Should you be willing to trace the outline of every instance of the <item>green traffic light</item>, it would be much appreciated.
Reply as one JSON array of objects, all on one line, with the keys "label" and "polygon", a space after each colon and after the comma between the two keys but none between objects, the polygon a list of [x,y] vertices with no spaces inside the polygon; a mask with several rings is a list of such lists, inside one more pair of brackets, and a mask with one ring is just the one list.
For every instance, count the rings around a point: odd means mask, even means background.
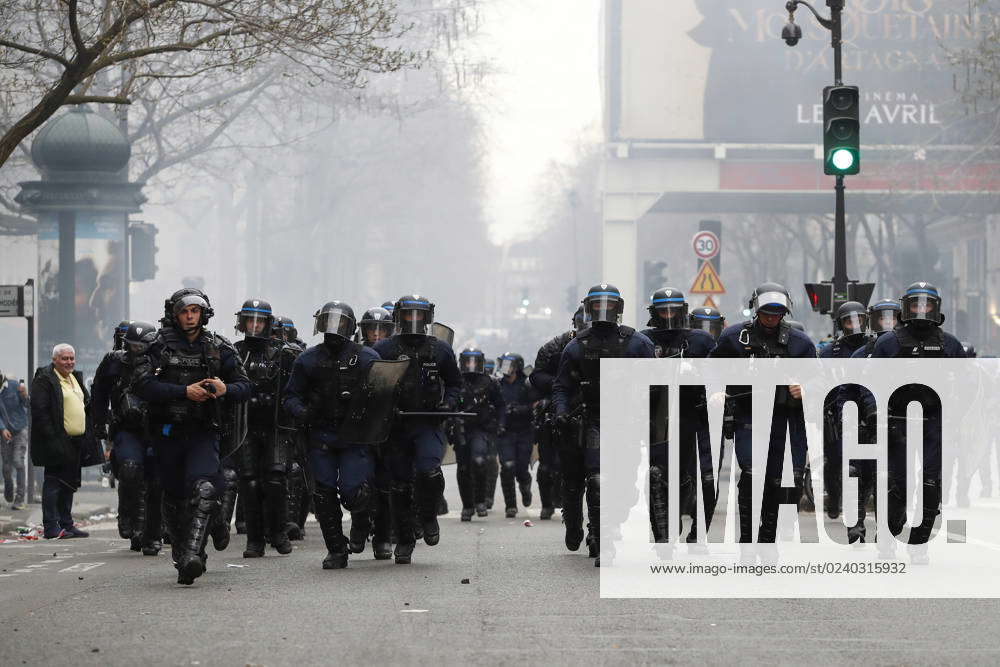
[{"label": "green traffic light", "polygon": [[853,152],[848,149],[842,148],[834,150],[831,156],[831,164],[839,171],[847,171],[851,169],[855,162],[855,157]]}]

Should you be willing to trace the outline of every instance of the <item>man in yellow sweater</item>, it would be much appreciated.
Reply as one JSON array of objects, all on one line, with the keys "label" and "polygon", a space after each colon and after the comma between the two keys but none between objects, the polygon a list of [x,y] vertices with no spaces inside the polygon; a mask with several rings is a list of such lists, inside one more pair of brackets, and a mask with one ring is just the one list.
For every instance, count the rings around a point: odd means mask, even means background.
[{"label": "man in yellow sweater", "polygon": [[67,343],[54,346],[51,364],[36,371],[31,387],[32,441],[31,455],[34,464],[45,468],[42,496],[44,535],[47,539],[79,537],[88,537],[88,533],[75,526],[71,515],[73,496],[81,481],[81,455],[87,439],[93,437],[88,411],[90,397],[84,385],[82,375],[75,371],[75,349]]}]

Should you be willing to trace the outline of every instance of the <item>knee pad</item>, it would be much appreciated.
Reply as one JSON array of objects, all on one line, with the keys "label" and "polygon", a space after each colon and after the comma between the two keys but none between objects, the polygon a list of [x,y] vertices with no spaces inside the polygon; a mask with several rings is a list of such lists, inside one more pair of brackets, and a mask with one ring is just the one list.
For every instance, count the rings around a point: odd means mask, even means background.
[{"label": "knee pad", "polygon": [[362,512],[368,510],[370,507],[372,496],[372,491],[371,486],[367,483],[363,483],[350,498],[342,497],[342,503],[344,508],[352,512]]},{"label": "knee pad", "polygon": [[225,481],[227,485],[235,485],[238,481],[238,475],[236,471],[232,468],[224,468],[222,472]]},{"label": "knee pad", "polygon": [[280,482],[286,478],[286,473],[283,467],[279,468],[275,467],[264,471],[264,479],[266,483]]},{"label": "knee pad", "polygon": [[601,480],[599,473],[592,473],[587,476],[586,481],[586,487],[588,494],[600,490],[600,486]]},{"label": "knee pad", "polygon": [[481,468],[486,466],[487,462],[486,458],[482,456],[476,456],[472,458],[473,465],[477,468]]},{"label": "knee pad", "polygon": [[142,464],[136,461],[131,460],[127,460],[118,465],[118,476],[122,482],[141,484],[143,480],[144,473]]},{"label": "knee pad", "polygon": [[291,461],[287,467],[288,474],[293,475],[299,474],[302,469],[297,461]]},{"label": "knee pad", "polygon": [[515,467],[515,462],[509,460],[503,462],[503,471],[509,474],[513,474]]},{"label": "knee pad", "polygon": [[649,467],[649,480],[650,488],[665,486],[667,483],[667,478],[666,471],[660,466],[654,465]]}]

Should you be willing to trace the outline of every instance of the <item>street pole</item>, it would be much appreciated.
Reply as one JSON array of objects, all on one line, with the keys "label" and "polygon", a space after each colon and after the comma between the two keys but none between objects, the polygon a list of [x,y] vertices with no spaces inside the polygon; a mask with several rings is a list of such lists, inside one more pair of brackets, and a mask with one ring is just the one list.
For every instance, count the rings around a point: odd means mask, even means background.
[{"label": "street pole", "polygon": [[[27,367],[25,377],[25,384],[29,387],[35,368],[35,306],[34,279],[27,279],[22,294],[22,311],[25,317],[27,326]],[[26,499],[28,503],[33,502],[35,489],[35,474],[33,465],[29,454],[26,466]],[[28,438],[30,444],[31,430],[30,410],[29,410],[28,428]]]},{"label": "street pole", "polygon": [[[835,185],[835,237],[833,286],[834,296],[833,303],[838,304],[848,300],[848,282],[846,252],[845,184],[843,175],[837,175]],[[834,85],[843,85],[842,74],[842,16],[845,0],[826,0],[831,10],[831,43],[834,53]],[[836,335],[836,326],[834,322],[834,335]],[[835,319],[836,307],[833,313]]]}]

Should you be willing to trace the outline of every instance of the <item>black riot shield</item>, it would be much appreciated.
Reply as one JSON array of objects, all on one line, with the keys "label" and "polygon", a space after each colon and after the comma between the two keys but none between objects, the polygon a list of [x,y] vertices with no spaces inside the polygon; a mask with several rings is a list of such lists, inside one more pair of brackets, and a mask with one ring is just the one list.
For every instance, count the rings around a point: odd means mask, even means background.
[{"label": "black riot shield", "polygon": [[220,441],[220,458],[231,457],[244,443],[248,430],[248,414],[246,402],[239,402],[227,407],[228,418],[223,426]]},{"label": "black riot shield", "polygon": [[455,333],[453,329],[439,322],[432,322],[430,329],[430,334],[436,338],[447,343],[449,347],[453,347]]},{"label": "black riot shield", "polygon": [[373,445],[385,442],[388,438],[395,412],[398,386],[410,363],[409,359],[404,360],[378,360],[373,362],[361,387],[352,397],[347,416],[339,429],[339,438],[347,443]]}]

